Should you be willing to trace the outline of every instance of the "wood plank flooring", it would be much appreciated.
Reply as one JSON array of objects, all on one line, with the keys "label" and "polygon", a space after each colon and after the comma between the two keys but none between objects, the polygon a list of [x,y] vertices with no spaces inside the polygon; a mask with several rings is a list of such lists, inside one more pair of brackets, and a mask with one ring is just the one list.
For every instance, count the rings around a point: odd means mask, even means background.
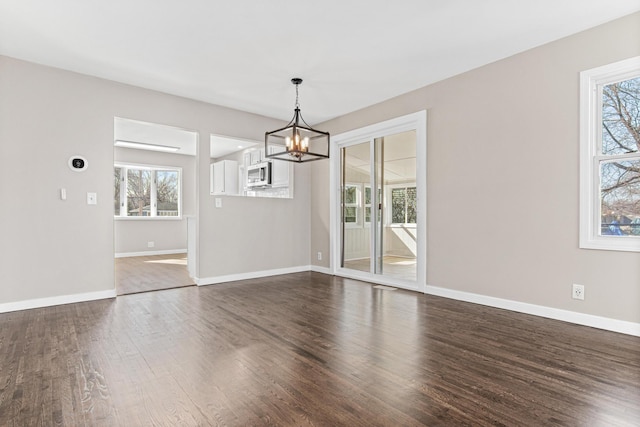
[{"label": "wood plank flooring", "polygon": [[0,426],[239,426],[252,425],[311,426],[492,426],[640,426],[640,338],[560,322],[401,290],[376,290],[371,284],[314,273],[299,273],[203,287],[192,287],[123,296],[113,299],[0,314]]},{"label": "wood plank flooring", "polygon": [[117,294],[121,295],[167,289],[185,286],[193,286],[194,282],[189,276],[187,270],[187,254],[171,254],[169,255],[161,255],[115,258],[115,277]]}]

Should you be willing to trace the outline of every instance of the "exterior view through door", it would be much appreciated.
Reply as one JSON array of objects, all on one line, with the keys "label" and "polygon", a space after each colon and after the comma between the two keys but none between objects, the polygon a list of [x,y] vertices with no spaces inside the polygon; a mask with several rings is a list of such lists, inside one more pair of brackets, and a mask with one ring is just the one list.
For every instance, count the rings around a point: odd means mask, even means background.
[{"label": "exterior view through door", "polygon": [[408,289],[424,291],[426,284],[426,112],[422,111],[338,135],[334,139],[334,152],[331,165],[332,195],[332,219],[333,272],[337,275]]},{"label": "exterior view through door", "polygon": [[341,148],[342,228],[342,250],[341,267],[378,274],[410,281],[416,281],[417,236],[416,231],[416,138],[415,131],[408,131]]}]

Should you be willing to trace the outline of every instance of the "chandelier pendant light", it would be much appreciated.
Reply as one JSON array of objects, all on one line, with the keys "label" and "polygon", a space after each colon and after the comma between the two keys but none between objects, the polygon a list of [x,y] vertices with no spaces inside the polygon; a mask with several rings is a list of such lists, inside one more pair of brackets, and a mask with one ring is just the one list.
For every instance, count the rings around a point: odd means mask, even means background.
[{"label": "chandelier pendant light", "polygon": [[298,78],[294,78],[290,81],[296,86],[296,101],[293,119],[284,127],[270,132],[265,132],[265,157],[270,158],[300,163],[304,162],[329,158],[329,152],[330,134],[326,132],[315,130],[304,121],[300,112],[300,108],[298,96],[298,87],[302,83],[302,79]]}]

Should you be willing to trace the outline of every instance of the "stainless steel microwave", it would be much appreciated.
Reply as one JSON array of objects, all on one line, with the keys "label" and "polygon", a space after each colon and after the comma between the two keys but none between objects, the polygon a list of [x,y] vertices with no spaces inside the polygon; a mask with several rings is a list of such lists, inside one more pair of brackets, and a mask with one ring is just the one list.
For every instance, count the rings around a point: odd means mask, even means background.
[{"label": "stainless steel microwave", "polygon": [[263,162],[257,164],[251,165],[247,167],[247,188],[265,187],[271,185],[272,177],[271,162]]}]

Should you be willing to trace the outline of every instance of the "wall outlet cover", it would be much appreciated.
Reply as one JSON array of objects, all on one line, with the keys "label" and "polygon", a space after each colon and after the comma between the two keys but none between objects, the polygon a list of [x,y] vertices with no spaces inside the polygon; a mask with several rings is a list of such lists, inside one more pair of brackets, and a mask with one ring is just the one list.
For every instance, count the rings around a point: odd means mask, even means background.
[{"label": "wall outlet cover", "polygon": [[585,292],[584,286],[579,284],[573,284],[572,287],[572,297],[573,299],[584,300],[584,296]]}]

